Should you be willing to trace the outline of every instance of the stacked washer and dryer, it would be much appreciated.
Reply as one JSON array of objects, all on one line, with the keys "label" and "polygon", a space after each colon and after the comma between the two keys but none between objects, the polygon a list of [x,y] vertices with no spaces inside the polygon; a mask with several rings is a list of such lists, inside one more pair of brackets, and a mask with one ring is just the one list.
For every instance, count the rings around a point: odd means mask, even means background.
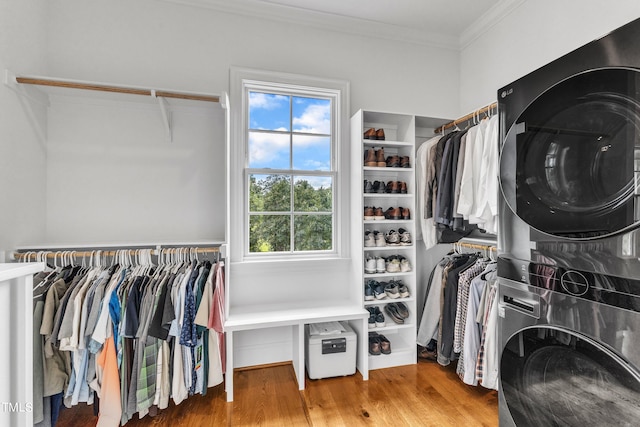
[{"label": "stacked washer and dryer", "polygon": [[551,426],[640,425],[640,43],[639,19],[550,63],[498,91],[501,134],[499,264],[499,312],[501,349],[499,402],[501,426]]}]

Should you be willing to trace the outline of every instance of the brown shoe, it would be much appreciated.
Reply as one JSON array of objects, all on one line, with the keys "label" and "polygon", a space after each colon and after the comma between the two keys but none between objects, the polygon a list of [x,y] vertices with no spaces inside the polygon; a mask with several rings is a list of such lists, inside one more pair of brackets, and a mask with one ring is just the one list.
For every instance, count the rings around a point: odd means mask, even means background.
[{"label": "brown shoe", "polygon": [[391,207],[387,209],[387,210],[384,214],[385,219],[390,220],[397,220],[401,219],[401,213],[400,208],[395,208]]},{"label": "brown shoe", "polygon": [[401,194],[407,194],[407,186],[406,182],[403,181],[399,183],[400,191]]},{"label": "brown shoe", "polygon": [[364,132],[364,139],[368,139],[373,140],[377,139],[376,132],[377,131],[373,128],[371,128]]},{"label": "brown shoe", "polygon": [[385,167],[387,166],[384,155],[384,148],[380,148],[380,149],[376,151],[376,158],[377,166],[380,167]]},{"label": "brown shoe", "polygon": [[374,208],[374,220],[384,220],[385,218],[385,214],[380,206],[379,208]]},{"label": "brown shoe", "polygon": [[386,193],[397,194],[400,192],[399,183],[398,181],[389,181],[387,184],[386,189]]},{"label": "brown shoe", "polygon": [[388,156],[386,160],[386,167],[400,167],[400,160],[399,156],[395,155],[391,155],[393,156]]},{"label": "brown shoe", "polygon": [[402,156],[400,160],[400,167],[405,168],[410,168],[410,157],[408,156]]},{"label": "brown shoe", "polygon": [[383,129],[378,129],[376,132],[376,139],[379,140],[385,140],[385,134]]},{"label": "brown shoe", "polygon": [[406,220],[410,220],[411,219],[410,215],[410,211],[409,208],[400,208],[401,210],[402,219]]},{"label": "brown shoe", "polygon": [[367,220],[373,220],[374,218],[374,208],[372,207],[364,207],[364,219]]},{"label": "brown shoe", "polygon": [[367,166],[377,166],[376,155],[376,153],[373,148],[366,150],[365,155],[364,165]]}]

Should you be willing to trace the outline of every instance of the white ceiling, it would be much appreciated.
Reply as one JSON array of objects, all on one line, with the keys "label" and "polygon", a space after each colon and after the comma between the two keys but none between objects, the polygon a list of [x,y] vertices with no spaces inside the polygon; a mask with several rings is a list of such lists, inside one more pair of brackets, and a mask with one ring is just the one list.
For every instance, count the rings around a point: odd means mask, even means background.
[{"label": "white ceiling", "polygon": [[172,2],[214,9],[228,12],[284,21],[301,23],[306,25],[374,37],[387,38],[456,49],[460,49],[472,41],[513,9],[526,0],[164,0]]}]

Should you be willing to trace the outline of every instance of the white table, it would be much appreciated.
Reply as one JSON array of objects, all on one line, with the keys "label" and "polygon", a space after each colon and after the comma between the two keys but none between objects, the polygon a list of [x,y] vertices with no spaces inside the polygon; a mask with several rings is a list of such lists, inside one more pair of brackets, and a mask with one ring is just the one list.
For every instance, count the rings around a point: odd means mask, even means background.
[{"label": "white table", "polygon": [[234,332],[284,326],[292,326],[292,343],[293,365],[299,390],[305,389],[305,352],[304,325],[313,323],[350,320],[360,322],[359,331],[365,331],[358,334],[358,354],[362,355],[364,351],[364,357],[360,357],[359,369],[364,380],[368,380],[367,355],[366,345],[368,341],[368,336],[361,336],[367,333],[369,312],[361,306],[320,306],[293,307],[282,306],[260,307],[248,306],[231,310],[224,325],[226,340],[226,364],[225,387],[228,402],[233,401],[233,375],[234,369],[233,338]]}]

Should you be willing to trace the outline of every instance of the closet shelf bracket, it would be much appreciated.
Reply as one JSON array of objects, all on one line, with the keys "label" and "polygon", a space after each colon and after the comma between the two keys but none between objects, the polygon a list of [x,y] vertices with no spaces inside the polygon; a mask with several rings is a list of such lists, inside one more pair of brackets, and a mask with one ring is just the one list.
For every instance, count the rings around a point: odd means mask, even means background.
[{"label": "closet shelf bracket", "polygon": [[156,90],[151,90],[151,96],[157,99],[164,126],[168,141],[172,142],[171,116],[171,112],[169,111],[169,107],[167,101],[162,96],[157,94]]},{"label": "closet shelf bracket", "polygon": [[48,97],[40,92],[23,86],[18,83],[16,75],[6,68],[3,79],[4,84],[11,90],[16,93],[29,122],[36,135],[38,141],[43,149],[46,147],[47,133],[46,112],[39,114],[36,112],[40,109],[46,109],[49,105]]}]

